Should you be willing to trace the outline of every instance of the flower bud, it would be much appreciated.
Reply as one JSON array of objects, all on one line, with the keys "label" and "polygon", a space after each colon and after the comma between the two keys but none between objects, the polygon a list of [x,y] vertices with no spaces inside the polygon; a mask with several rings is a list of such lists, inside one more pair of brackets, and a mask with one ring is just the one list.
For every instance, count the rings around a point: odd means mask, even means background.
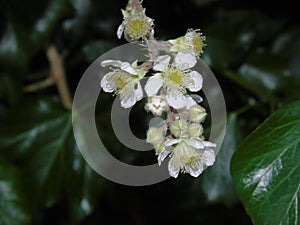
[{"label": "flower bud", "polygon": [[189,117],[190,121],[195,123],[199,123],[203,122],[207,114],[205,109],[199,105],[194,105],[196,106],[192,106],[189,110]]},{"label": "flower bud", "polygon": [[146,141],[156,147],[157,146],[161,144],[164,140],[164,136],[162,131],[159,128],[155,127],[150,127],[147,132],[147,137]]},{"label": "flower bud", "polygon": [[178,138],[187,135],[188,129],[188,125],[186,121],[184,120],[177,120],[173,122],[170,127],[170,130],[173,135]]},{"label": "flower bud", "polygon": [[161,143],[155,147],[155,151],[158,156],[161,152],[162,152],[165,147],[165,145],[163,142]]},{"label": "flower bud", "polygon": [[190,136],[190,137],[194,138],[198,138],[202,135],[203,131],[203,129],[202,125],[201,125],[198,123],[192,123],[189,125],[188,132]]},{"label": "flower bud", "polygon": [[161,116],[162,114],[162,112],[166,111],[170,108],[169,107],[167,103],[163,97],[157,96],[151,96],[153,97],[149,97],[148,100],[147,105],[146,103],[145,108],[147,111],[151,111],[155,116]]}]

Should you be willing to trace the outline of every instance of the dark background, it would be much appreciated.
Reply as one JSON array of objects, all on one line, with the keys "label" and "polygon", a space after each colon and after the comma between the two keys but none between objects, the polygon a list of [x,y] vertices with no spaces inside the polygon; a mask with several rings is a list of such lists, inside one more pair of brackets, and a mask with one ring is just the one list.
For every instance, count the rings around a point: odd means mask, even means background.
[{"label": "dark background", "polygon": [[[63,106],[56,84],[33,91],[25,91],[28,85],[38,83],[49,77],[50,65],[46,52],[49,45],[54,45],[63,58],[67,82],[72,95],[82,74],[95,59],[105,52],[126,42],[116,38],[116,30],[122,19],[120,8],[125,8],[127,1],[105,0],[32,0],[26,1],[0,0],[0,119],[1,123],[0,138],[0,225],[37,224],[83,224],[87,225],[102,224],[135,224],[139,225],[158,224],[248,225],[252,224],[237,196],[229,172],[230,157],[243,138],[275,110],[299,97],[300,77],[300,31],[299,24],[300,16],[295,1],[211,0],[190,0],[182,1],[144,0],[143,4],[148,16],[155,19],[156,38],[163,40],[172,39],[184,35],[188,28],[200,28],[207,38],[207,45],[202,58],[214,72],[223,90],[230,119],[226,139],[215,168],[209,168],[198,180],[185,175],[146,187],[132,187],[113,183],[99,176],[91,170],[82,158],[74,142],[71,128],[66,125],[70,123],[70,111]],[[110,122],[110,108],[113,98],[110,94],[103,94],[99,99],[96,118],[98,127],[107,132],[100,135],[106,146],[116,158],[132,164],[145,165],[155,162],[154,152],[140,153],[124,151],[124,146],[116,140]],[[140,137],[144,137],[149,117],[142,109],[144,103],[139,103],[133,110],[131,124],[133,132]]]}]

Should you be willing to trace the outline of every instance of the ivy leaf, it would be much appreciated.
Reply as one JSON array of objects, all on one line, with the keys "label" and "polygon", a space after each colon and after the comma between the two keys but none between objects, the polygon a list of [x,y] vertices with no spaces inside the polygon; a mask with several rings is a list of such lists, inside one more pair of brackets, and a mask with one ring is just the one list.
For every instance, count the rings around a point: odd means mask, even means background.
[{"label": "ivy leaf", "polygon": [[286,79],[290,74],[288,70],[280,57],[267,52],[256,52],[252,53],[245,63],[239,68],[239,74],[244,80],[253,85],[261,89],[270,92],[268,93],[277,92],[287,86]]},{"label": "ivy leaf", "polygon": [[225,69],[231,66],[239,63],[244,54],[243,50],[240,45],[235,42],[217,37],[209,36],[207,39],[207,46],[205,49],[204,54],[202,57],[203,59],[207,64],[215,69],[221,69],[219,70]]},{"label": "ivy leaf", "polygon": [[299,224],[299,205],[298,203],[300,195],[300,142],[299,138],[300,134],[300,101],[297,101],[275,112],[254,131],[245,140],[234,155],[231,164],[231,171],[240,198],[255,225],[282,225]]},{"label": "ivy leaf", "polygon": [[[9,117],[5,121],[3,128],[0,128],[0,133],[4,134],[0,138],[0,154],[9,158],[17,162],[22,169],[22,174],[27,185],[27,190],[32,198],[32,205],[37,206],[50,206],[63,200],[67,200],[70,206],[69,211],[71,216],[74,221],[78,221],[91,213],[97,206],[100,197],[104,192],[107,182],[93,171],[84,160],[76,146],[73,136],[72,129],[71,112],[64,110],[55,100],[49,99],[37,100],[29,102],[25,101],[9,113]],[[20,115],[20,108],[23,110]]]},{"label": "ivy leaf", "polygon": [[74,221],[79,221],[85,217],[93,212],[98,205],[100,197],[105,193],[110,183],[95,172],[91,168],[85,161],[75,143],[73,136],[69,139],[70,151],[68,162],[67,166],[68,165],[71,170],[68,170],[66,175],[67,187],[67,199],[69,206],[70,214]]},{"label": "ivy leaf", "polygon": [[236,115],[231,113],[228,118],[225,137],[221,148],[216,158],[215,164],[211,167],[206,169],[202,176],[202,183],[203,191],[207,198],[209,202],[214,202],[223,203],[230,206],[238,201],[236,192],[230,173],[230,161],[232,156],[236,149],[237,141],[237,134]]},{"label": "ivy leaf", "polygon": [[20,181],[21,177],[18,170],[11,164],[4,159],[0,159],[0,225],[29,225],[31,222],[30,214],[27,210],[27,201]]},{"label": "ivy leaf", "polygon": [[70,5],[68,0],[52,0],[40,1],[34,0],[29,3],[31,4],[20,4],[20,2],[15,0],[9,1],[2,1],[2,6],[0,11],[3,16],[0,22],[2,29],[0,30],[1,34],[0,43],[0,58],[1,66],[8,69],[25,69],[35,53],[43,48],[45,43],[53,32],[55,27],[61,18],[71,11]]},{"label": "ivy leaf", "polygon": [[[71,132],[71,120],[70,113],[66,111],[50,100],[38,100],[30,103],[25,101],[10,112],[0,133],[3,134],[0,140],[1,153],[20,164],[22,168],[29,193],[35,197],[31,200],[38,204],[52,205],[53,203],[57,202],[60,197],[60,191],[62,183],[65,164],[65,147],[67,138]],[[22,113],[19,112],[21,108]]]}]

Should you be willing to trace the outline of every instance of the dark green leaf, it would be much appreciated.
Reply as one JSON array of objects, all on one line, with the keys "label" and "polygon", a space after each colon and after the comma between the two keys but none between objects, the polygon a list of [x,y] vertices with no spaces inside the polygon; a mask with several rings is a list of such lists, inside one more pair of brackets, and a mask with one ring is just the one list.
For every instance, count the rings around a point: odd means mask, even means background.
[{"label": "dark green leaf", "polygon": [[[70,160],[70,164],[69,165],[72,170],[69,170],[66,178],[68,187],[67,188],[67,195],[69,206],[70,213],[73,220],[77,221],[92,213],[99,204],[99,199],[105,192],[107,188],[109,183],[105,179],[101,177],[94,171],[90,167],[83,158],[78,149],[73,147],[73,151]],[[70,141],[70,145],[74,147],[74,141],[73,136]]]},{"label": "dark green leaf", "polygon": [[23,91],[23,88],[21,83],[20,80],[16,79],[15,79],[11,76],[5,74],[5,75],[0,74],[0,97],[3,97],[8,99],[12,102],[16,102],[20,97]]},{"label": "dark green leaf", "polygon": [[[57,201],[60,196],[60,191],[62,183],[65,164],[65,147],[66,141],[71,133],[71,118],[69,113],[56,106],[52,101],[44,101],[36,101],[18,106],[16,112],[12,111],[9,118],[6,119],[6,126],[2,127],[5,129],[1,138],[2,145],[1,147],[3,155],[6,151],[6,155],[17,161],[22,165],[24,174],[26,174],[26,180],[31,193],[37,198],[33,199],[39,202],[45,202],[48,206]],[[22,114],[18,115],[18,110],[22,110]]]},{"label": "dark green leaf", "polygon": [[207,38],[207,47],[205,47],[204,52],[205,52],[203,56],[202,57],[205,62],[210,66],[216,69],[223,69],[239,63],[244,53],[241,47],[237,43],[232,41],[233,40],[225,40],[221,38],[217,37],[210,36],[208,37]]},{"label": "dark green leaf", "polygon": [[[104,190],[106,181],[100,177],[87,165],[76,146],[73,136],[72,130],[71,113],[62,109],[61,106],[52,100],[40,100],[29,103],[27,102],[10,112],[10,116],[6,120],[5,125],[0,131],[3,135],[0,138],[0,153],[18,162],[22,168],[22,172],[25,180],[28,185],[27,189],[32,196],[32,202],[35,205],[45,205],[50,206],[62,199],[63,190],[68,194],[64,197],[68,200],[70,207],[70,213],[74,220],[81,219],[92,212],[97,205],[100,197]],[[22,108],[22,114],[18,113]]]},{"label": "dark green leaf", "polygon": [[29,213],[26,208],[27,201],[24,195],[23,189],[20,180],[21,177],[17,169],[12,165],[6,161],[0,158],[0,225],[26,225],[30,224],[31,219]]},{"label": "dark green leaf", "polygon": [[252,133],[246,139],[238,149],[238,151],[234,154],[231,165],[231,171],[239,196],[247,211],[256,225],[289,225],[293,224],[298,225],[300,220],[299,215],[299,206],[298,202],[300,195],[300,142],[299,138],[300,134],[300,101],[297,101],[275,112]]},{"label": "dark green leaf", "polygon": [[272,52],[282,55],[282,56],[287,62],[287,64],[291,72],[291,75],[298,78],[299,81],[300,69],[299,63],[300,57],[300,31],[298,27],[297,28],[289,30],[286,31],[279,35],[275,40],[272,47]]},{"label": "dark green leaf", "polygon": [[244,64],[240,67],[239,71],[239,75],[246,81],[259,88],[263,90],[267,90],[269,92],[273,92],[278,91],[282,89],[286,86],[286,79],[290,74],[287,68],[280,57],[266,52],[256,52],[251,55]]},{"label": "dark green leaf", "polygon": [[87,44],[84,46],[83,47],[83,52],[84,58],[86,61],[91,63],[92,62],[107,51],[111,50],[111,49],[116,46],[112,43],[114,42],[108,41],[103,40],[101,41],[92,41]]},{"label": "dark green leaf", "polygon": [[0,23],[3,28],[0,41],[0,59],[1,65],[5,68],[13,69],[20,68],[26,68],[33,55],[44,47],[45,43],[49,38],[58,22],[66,12],[70,12],[70,6],[67,0],[51,0],[41,1],[35,0],[25,4],[22,4],[18,1],[13,0],[9,1],[1,1],[5,4],[2,5],[0,13],[6,16]]},{"label": "dark green leaf", "polygon": [[203,190],[209,202],[215,202],[222,203],[226,205],[230,206],[238,201],[237,195],[235,189],[230,173],[230,161],[232,156],[236,149],[237,135],[236,114],[231,114],[228,118],[225,137],[220,151],[217,156],[215,164],[211,168],[207,168],[207,169],[202,176],[202,184]]}]

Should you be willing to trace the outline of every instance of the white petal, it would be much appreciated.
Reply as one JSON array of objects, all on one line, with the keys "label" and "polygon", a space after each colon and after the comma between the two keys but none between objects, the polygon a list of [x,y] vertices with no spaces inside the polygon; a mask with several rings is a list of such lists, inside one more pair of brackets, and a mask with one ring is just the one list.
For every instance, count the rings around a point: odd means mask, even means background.
[{"label": "white petal", "polygon": [[155,33],[154,29],[151,29],[150,34],[153,38]]},{"label": "white petal", "polygon": [[189,166],[189,171],[190,175],[194,177],[198,177],[203,171],[203,165],[198,161],[196,161]]},{"label": "white petal", "polygon": [[120,40],[121,39],[125,26],[125,22],[123,21],[120,25],[117,30],[117,36]]},{"label": "white petal", "polygon": [[165,142],[165,146],[167,146],[168,147],[181,142],[183,140],[177,139],[170,139]]},{"label": "white petal", "polygon": [[189,83],[189,85],[187,87],[190,91],[195,92],[199,91],[200,90],[201,90],[203,83],[203,79],[201,75],[196,71],[193,71],[189,73],[189,75],[193,82]]},{"label": "white petal", "polygon": [[175,65],[179,68],[183,70],[191,68],[195,66],[197,62],[197,61],[196,57],[192,54],[187,52],[178,52],[178,53],[175,58]]},{"label": "white petal", "polygon": [[192,106],[197,105],[196,101],[194,101],[194,99],[192,97],[188,96],[186,98],[186,109],[190,109]]},{"label": "white petal", "polygon": [[121,69],[122,70],[134,75],[138,75],[137,71],[133,68],[129,62],[124,62],[117,60],[105,60],[101,62],[101,66],[105,67],[108,66],[113,66]]},{"label": "white petal", "polygon": [[145,86],[145,91],[147,95],[147,96],[151,96],[156,95],[159,90],[163,84],[163,80],[157,75],[153,75],[155,76],[150,77],[147,82]]},{"label": "white petal", "polygon": [[205,147],[216,147],[216,144],[211,142],[205,141],[201,142],[203,143]]},{"label": "white petal", "polygon": [[182,108],[186,106],[186,97],[178,90],[172,90],[170,94],[169,92],[166,96],[166,99],[169,105],[174,108],[177,109],[178,109]]},{"label": "white petal", "polygon": [[168,165],[169,175],[175,178],[177,178],[178,175],[180,171],[180,165],[178,161],[173,158],[170,159],[172,160],[170,160]]},{"label": "white petal", "polygon": [[135,87],[135,92],[134,93],[136,100],[137,101],[141,100],[143,97],[143,92],[140,82],[137,82],[136,86]]},{"label": "white petal", "polygon": [[136,100],[134,96],[130,97],[132,98],[122,99],[121,102],[121,106],[124,108],[129,108],[133,106],[136,102]]},{"label": "white petal", "polygon": [[203,155],[203,160],[206,166],[212,166],[214,164],[215,160],[215,152],[213,150],[209,149],[210,150],[205,150],[204,154]]},{"label": "white petal", "polygon": [[203,101],[202,97],[198,96],[200,95],[194,94],[190,94],[190,95],[193,99],[195,101],[199,104],[200,103]]},{"label": "white petal", "polygon": [[[147,20],[150,25],[151,23],[151,27],[153,24],[153,19],[149,17],[147,17]],[[152,28],[151,32],[152,32],[152,30],[154,35],[154,30]]]},{"label": "white petal", "polygon": [[126,62],[122,62],[120,67],[121,69],[122,70],[134,75],[138,75],[137,71],[129,64],[131,63]]},{"label": "white petal", "polygon": [[120,68],[122,64],[122,61],[116,60],[105,60],[100,63],[102,67],[111,66],[118,67]]},{"label": "white petal", "polygon": [[167,70],[171,57],[168,55],[164,55],[162,56],[158,56],[154,63],[153,69],[156,71],[163,71]]},{"label": "white petal", "polygon": [[129,83],[121,90],[120,94],[121,102],[121,106],[125,108],[129,108],[133,106],[136,102],[136,99],[134,87],[135,84],[133,83]]},{"label": "white petal", "polygon": [[160,152],[160,153],[158,157],[158,162],[159,166],[160,166],[162,162],[171,152],[172,151],[170,151],[165,148]]},{"label": "white petal", "polygon": [[205,148],[204,144],[200,141],[196,140],[186,140],[185,142],[189,145],[197,149],[204,149]]},{"label": "white petal", "polygon": [[111,81],[111,79],[110,78],[115,74],[111,73],[107,73],[102,79],[101,82],[101,86],[105,92],[106,92],[110,93],[115,91],[116,89],[115,83]]}]

